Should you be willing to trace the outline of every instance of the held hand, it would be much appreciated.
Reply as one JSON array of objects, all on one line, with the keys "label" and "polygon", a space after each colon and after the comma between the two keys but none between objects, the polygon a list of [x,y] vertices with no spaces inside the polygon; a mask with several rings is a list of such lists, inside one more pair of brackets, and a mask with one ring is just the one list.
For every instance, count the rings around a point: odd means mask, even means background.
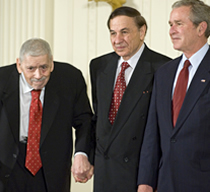
[{"label": "held hand", "polygon": [[147,185],[139,185],[138,187],[138,191],[136,192],[153,192],[153,188],[151,186]]},{"label": "held hand", "polygon": [[79,154],[74,157],[74,162],[71,169],[73,176],[76,182],[85,183],[92,177],[94,168],[93,167],[89,162],[87,157],[85,155]]},{"label": "held hand", "polygon": [[80,178],[76,175],[74,176],[75,180],[75,182],[85,183],[92,178],[93,173],[94,169],[94,168],[91,164],[91,167],[89,171],[86,176],[87,177],[80,177]]}]

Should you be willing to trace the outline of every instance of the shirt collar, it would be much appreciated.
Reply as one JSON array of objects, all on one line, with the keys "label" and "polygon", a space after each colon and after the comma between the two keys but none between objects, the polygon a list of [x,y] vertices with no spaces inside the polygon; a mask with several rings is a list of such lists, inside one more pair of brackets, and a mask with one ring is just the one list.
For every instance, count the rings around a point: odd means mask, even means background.
[{"label": "shirt collar", "polygon": [[139,50],[138,49],[137,53],[133,55],[130,59],[126,61],[125,61],[121,56],[119,61],[118,64],[118,68],[122,66],[120,65],[124,62],[128,62],[128,63],[133,70],[135,68],[138,61],[145,47],[145,44],[143,43]]},{"label": "shirt collar", "polygon": [[[203,47],[194,54],[188,59],[190,62],[193,68],[194,67],[198,67],[206,54],[209,48],[209,46],[207,42]],[[187,57],[183,54],[181,63],[182,63],[183,66],[186,59],[187,61]]]},{"label": "shirt collar", "polygon": [[[20,85],[22,88],[22,90],[24,94],[32,91],[33,89],[33,87],[28,84],[23,73],[21,73],[20,76]],[[43,90],[46,88],[44,87],[42,90]]]}]

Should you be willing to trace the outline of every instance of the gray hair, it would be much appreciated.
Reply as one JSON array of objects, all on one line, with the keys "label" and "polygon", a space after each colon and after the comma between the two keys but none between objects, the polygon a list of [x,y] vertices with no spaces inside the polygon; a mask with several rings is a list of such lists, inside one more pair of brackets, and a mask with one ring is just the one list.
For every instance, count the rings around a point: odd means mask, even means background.
[{"label": "gray hair", "polygon": [[190,18],[189,18],[196,27],[202,22],[205,21],[207,24],[207,28],[205,32],[206,39],[207,38],[208,38],[210,34],[210,6],[206,5],[203,1],[199,0],[179,0],[172,5],[172,9],[178,8],[183,6],[187,6],[190,7],[191,11],[190,14]]},{"label": "gray hair", "polygon": [[19,57],[21,62],[23,61],[25,56],[32,56],[36,57],[37,56],[48,55],[48,59],[52,60],[52,54],[50,46],[45,40],[38,38],[32,38],[23,43],[23,45],[21,47]]}]

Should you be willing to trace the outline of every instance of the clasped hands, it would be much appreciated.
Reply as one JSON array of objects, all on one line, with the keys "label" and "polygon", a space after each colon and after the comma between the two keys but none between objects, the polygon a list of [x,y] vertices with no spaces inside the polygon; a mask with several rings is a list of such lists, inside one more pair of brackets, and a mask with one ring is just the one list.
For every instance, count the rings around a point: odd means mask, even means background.
[{"label": "clasped hands", "polygon": [[92,174],[93,176],[94,167],[89,163],[88,159],[85,155],[79,154],[74,157],[74,161],[72,166],[71,171],[75,180],[75,182],[86,183],[90,178],[91,180]]}]

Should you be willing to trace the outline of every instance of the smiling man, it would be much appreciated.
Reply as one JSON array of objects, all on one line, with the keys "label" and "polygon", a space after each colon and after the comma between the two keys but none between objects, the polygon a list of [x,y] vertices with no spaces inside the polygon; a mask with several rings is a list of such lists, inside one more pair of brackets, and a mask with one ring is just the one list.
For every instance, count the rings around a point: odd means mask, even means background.
[{"label": "smiling man", "polygon": [[26,41],[22,46],[20,52],[20,56],[15,64],[0,68],[0,192],[70,192],[70,180],[71,160],[73,148],[72,139],[72,127],[76,129],[75,155],[74,164],[72,169],[77,173],[76,178],[84,183],[91,178],[93,169],[88,160],[90,148],[90,136],[91,120],[92,114],[86,92],[86,86],[81,72],[70,64],[53,62],[53,58],[49,44],[45,40],[34,38]]},{"label": "smiling man", "polygon": [[30,86],[37,90],[38,89],[42,89],[47,83],[49,81],[50,75],[54,68],[54,64],[52,58],[48,58],[50,57],[46,54],[47,55],[34,56],[28,55],[24,55],[23,58],[18,58],[16,64],[17,64],[17,68],[19,73],[24,75],[25,79]]},{"label": "smiling man", "polygon": [[94,192],[137,192],[137,177],[139,156],[148,110],[153,83],[153,76],[158,67],[170,60],[169,58],[153,51],[148,48],[144,42],[147,29],[146,21],[136,9],[128,7],[121,7],[112,12],[108,20],[108,27],[110,31],[110,39],[114,52],[101,56],[92,60],[90,64],[90,69],[92,88],[92,100],[95,113],[94,117],[96,137],[95,164],[94,165]]},{"label": "smiling man", "polygon": [[138,192],[152,192],[157,189],[158,192],[210,192],[210,91],[210,52],[207,40],[210,34],[210,7],[199,0],[181,0],[173,3],[169,21],[170,29],[169,33],[173,44],[174,49],[184,52],[181,56],[171,61],[157,71],[155,78],[152,98],[142,148],[140,155],[140,159],[138,179]]}]

